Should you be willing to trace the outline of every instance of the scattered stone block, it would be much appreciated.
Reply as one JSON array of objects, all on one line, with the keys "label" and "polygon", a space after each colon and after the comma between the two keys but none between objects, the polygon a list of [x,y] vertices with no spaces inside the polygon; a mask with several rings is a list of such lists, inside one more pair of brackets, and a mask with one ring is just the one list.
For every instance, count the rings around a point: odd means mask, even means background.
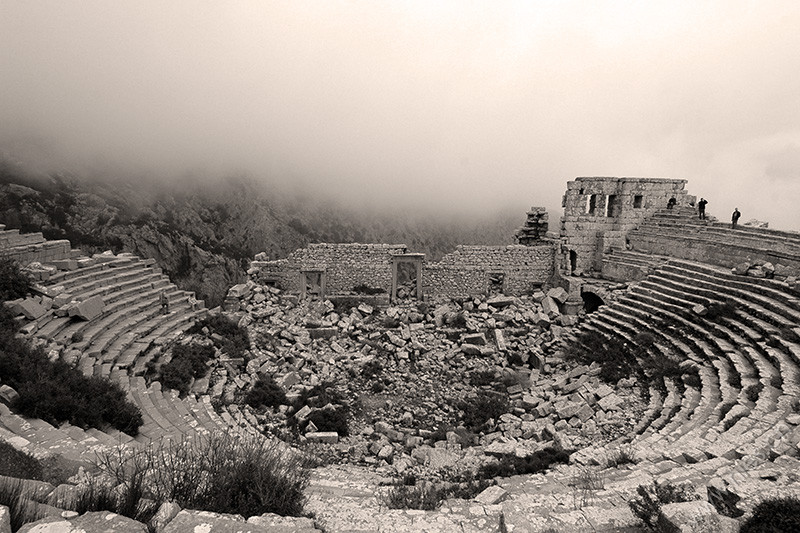
[{"label": "scattered stone block", "polygon": [[471,334],[467,334],[462,337],[462,342],[466,344],[475,345],[481,345],[481,346],[486,344],[486,339],[484,333],[473,333]]},{"label": "scattered stone block", "polygon": [[501,308],[506,307],[514,303],[514,299],[515,298],[503,295],[498,295],[487,299],[486,304],[495,308]]},{"label": "scattered stone block", "polygon": [[562,304],[566,302],[569,296],[568,292],[562,287],[554,287],[547,292],[547,296],[558,302]]},{"label": "scattered stone block", "polygon": [[466,355],[481,355],[481,347],[471,344],[461,344],[461,351]]},{"label": "scattered stone block", "polygon": [[12,405],[19,399],[19,395],[15,389],[6,384],[0,385],[0,401],[7,405]]},{"label": "scattered stone block", "polygon": [[662,505],[662,511],[667,523],[674,527],[676,531],[683,533],[739,533],[739,522],[734,519],[719,515],[710,503],[702,501],[685,502]]},{"label": "scattered stone block", "polygon": [[90,321],[101,316],[105,305],[102,298],[98,295],[73,305],[69,309],[69,316],[75,316],[86,321]]},{"label": "scattered stone block", "polygon": [[500,503],[509,497],[509,493],[504,489],[497,485],[489,487],[476,496],[474,500],[484,505],[495,505]]},{"label": "scattered stone block", "polygon": [[325,443],[334,444],[338,443],[339,439],[338,433],[334,432],[313,432],[305,434],[305,437],[311,442],[318,442]]},{"label": "scattered stone block", "polygon": [[24,315],[27,319],[32,320],[38,319],[46,313],[46,309],[38,302],[32,298],[26,298],[24,299],[13,300],[5,303],[9,310],[13,315]]}]

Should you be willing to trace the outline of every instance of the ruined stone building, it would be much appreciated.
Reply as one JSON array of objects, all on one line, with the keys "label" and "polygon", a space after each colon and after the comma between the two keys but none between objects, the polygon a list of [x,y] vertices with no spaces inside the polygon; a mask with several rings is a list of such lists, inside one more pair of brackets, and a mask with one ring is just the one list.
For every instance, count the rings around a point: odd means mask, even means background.
[{"label": "ruined stone building", "polygon": [[[797,234],[788,233],[781,241],[781,231],[739,227],[735,235],[723,224],[696,220],[694,197],[685,190],[686,180],[659,178],[580,177],[569,182],[562,203],[563,210],[558,234],[550,233],[548,213],[542,208],[531,208],[523,225],[515,235],[518,244],[507,246],[479,246],[463,245],[437,262],[427,262],[424,254],[414,253],[402,244],[314,244],[291,253],[287,259],[269,260],[261,253],[251,264],[250,273],[258,280],[305,297],[345,294],[364,289],[385,292],[392,301],[400,295],[419,299],[443,297],[456,298],[495,293],[522,295],[550,285],[571,285],[567,280],[574,276],[603,276],[609,279],[639,279],[646,271],[647,263],[633,258],[635,251],[700,261],[730,267],[743,260],[773,262],[777,275],[785,277],[800,270],[800,250],[796,250]],[[672,198],[675,206],[666,209]]]}]

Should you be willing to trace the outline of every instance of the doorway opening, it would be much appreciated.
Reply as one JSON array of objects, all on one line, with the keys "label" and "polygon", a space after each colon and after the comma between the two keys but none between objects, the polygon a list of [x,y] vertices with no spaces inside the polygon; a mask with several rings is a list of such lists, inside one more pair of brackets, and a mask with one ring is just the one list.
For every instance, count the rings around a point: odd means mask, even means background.
[{"label": "doorway opening", "polygon": [[325,293],[325,286],[324,272],[321,270],[309,270],[301,272],[301,298],[323,298]]},{"label": "doorway opening", "polygon": [[488,280],[488,290],[487,292],[489,296],[500,295],[504,294],[504,287],[505,273],[501,272],[491,272],[487,274]]},{"label": "doorway opening", "polygon": [[422,299],[422,263],[424,259],[424,254],[402,254],[393,257],[392,285],[391,300],[394,301],[408,299]]},{"label": "doorway opening", "polygon": [[600,306],[605,305],[604,301],[601,297],[596,294],[592,292],[586,291],[581,294],[584,304],[584,309],[587,314],[596,311]]}]

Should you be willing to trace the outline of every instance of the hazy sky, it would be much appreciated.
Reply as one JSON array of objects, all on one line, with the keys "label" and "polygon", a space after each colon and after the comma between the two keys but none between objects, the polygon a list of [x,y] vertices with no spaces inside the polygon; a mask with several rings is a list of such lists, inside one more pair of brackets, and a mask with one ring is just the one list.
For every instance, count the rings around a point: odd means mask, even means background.
[{"label": "hazy sky", "polygon": [[467,212],[487,207],[544,205],[558,214],[566,181],[577,176],[657,176],[689,179],[689,192],[709,198],[708,212],[726,220],[737,205],[746,220],[755,216],[787,229],[800,229],[800,1],[782,1],[488,1],[292,0],[280,1],[0,1],[0,152],[61,168],[170,175],[192,172],[211,175],[238,173],[312,187],[322,192],[389,205],[411,203]]}]

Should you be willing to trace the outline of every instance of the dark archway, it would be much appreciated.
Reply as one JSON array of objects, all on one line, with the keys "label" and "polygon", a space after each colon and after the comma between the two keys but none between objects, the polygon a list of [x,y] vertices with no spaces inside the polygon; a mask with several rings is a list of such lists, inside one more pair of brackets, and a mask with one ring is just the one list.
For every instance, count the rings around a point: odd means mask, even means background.
[{"label": "dark archway", "polygon": [[584,304],[584,309],[587,313],[591,313],[597,310],[601,306],[606,304],[603,299],[595,293],[586,291],[588,292],[582,292],[581,296],[583,300]]}]

